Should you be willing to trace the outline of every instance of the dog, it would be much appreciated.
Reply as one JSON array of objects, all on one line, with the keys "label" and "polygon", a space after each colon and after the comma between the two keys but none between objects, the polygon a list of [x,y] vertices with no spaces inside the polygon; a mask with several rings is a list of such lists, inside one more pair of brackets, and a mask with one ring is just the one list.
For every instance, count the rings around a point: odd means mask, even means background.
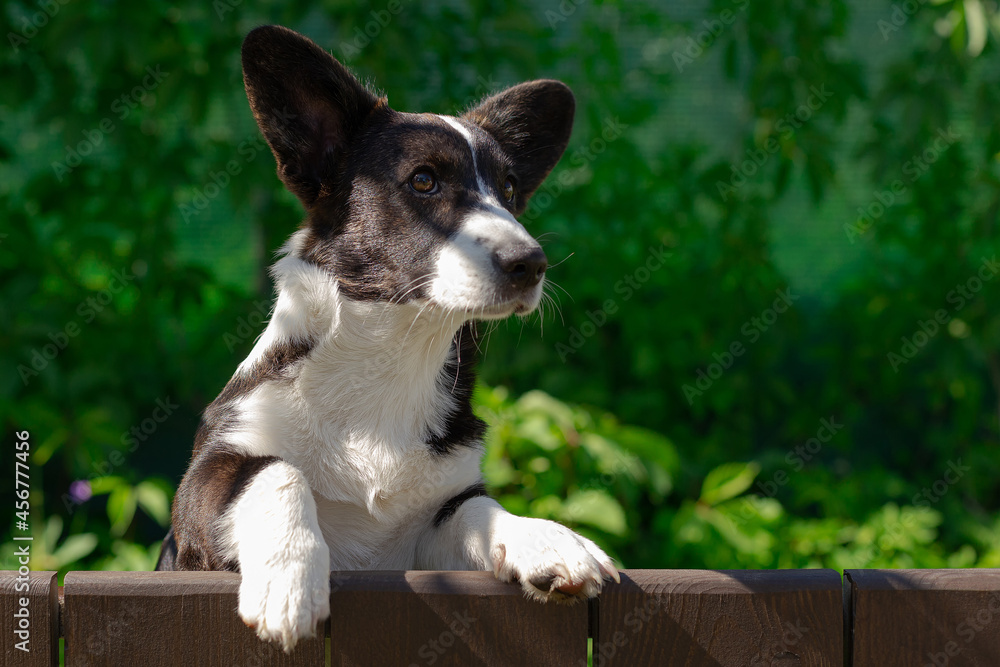
[{"label": "dog", "polygon": [[238,613],[265,640],[277,642],[288,652],[329,616],[330,570],[403,569],[492,570],[501,581],[516,581],[534,600],[566,602],[597,596],[606,578],[620,580],[613,561],[592,542],[555,522],[511,515],[486,493],[480,470],[485,425],[471,409],[476,351],[475,322],[531,313],[540,303],[548,260],[538,243],[515,218],[567,147],[576,104],[566,85],[550,79],[522,83],[491,96],[458,117],[397,112],[314,42],[286,28],[264,25],[247,34],[242,50],[244,81],[253,114],[274,155],[280,180],[302,202],[308,217],[287,242],[272,269],[278,296],[265,330],[219,396],[206,408],[195,438],[192,458],[174,499],[171,528],[162,548],[157,570],[227,570],[241,572]]}]

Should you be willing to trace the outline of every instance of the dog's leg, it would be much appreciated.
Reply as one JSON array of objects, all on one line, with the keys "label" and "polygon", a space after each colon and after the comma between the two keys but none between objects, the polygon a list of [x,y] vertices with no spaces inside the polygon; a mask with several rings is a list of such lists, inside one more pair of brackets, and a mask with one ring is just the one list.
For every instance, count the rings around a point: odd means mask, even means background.
[{"label": "dog's leg", "polygon": [[329,616],[329,551],[319,527],[314,499],[302,473],[290,464],[279,460],[260,470],[222,518],[222,532],[230,531],[232,548],[242,574],[239,596],[239,613],[245,623],[254,628],[262,639],[279,642],[289,652],[299,638],[315,635],[317,624]]},{"label": "dog's leg", "polygon": [[605,575],[619,581],[618,572],[610,558],[590,540],[557,523],[541,519],[518,517],[507,512],[494,500],[486,495],[481,485],[475,485],[444,504],[423,536],[418,549],[419,566],[428,569],[491,569],[499,579],[505,581],[518,581],[528,596],[540,601],[568,601],[578,598],[596,596],[600,591]]},{"label": "dog's leg", "polygon": [[217,446],[196,456],[178,491],[174,511],[174,525],[178,546],[177,569],[239,569],[242,575],[239,593],[239,614],[247,625],[253,627],[262,639],[279,642],[289,652],[300,638],[314,635],[318,623],[329,616],[329,551],[320,531],[314,499],[304,476],[296,467],[276,457],[258,457],[242,455]]}]

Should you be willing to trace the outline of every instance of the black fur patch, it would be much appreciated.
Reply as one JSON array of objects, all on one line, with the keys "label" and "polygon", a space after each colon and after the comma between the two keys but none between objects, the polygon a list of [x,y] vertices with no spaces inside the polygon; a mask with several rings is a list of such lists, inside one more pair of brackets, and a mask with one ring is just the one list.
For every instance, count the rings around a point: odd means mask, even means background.
[{"label": "black fur patch", "polygon": [[515,204],[516,214],[522,213],[527,205],[527,200],[542,182],[561,157],[570,138],[575,110],[575,99],[569,88],[561,82],[553,80],[537,80],[516,85],[486,99],[464,114],[462,118],[476,124],[494,138],[513,162],[518,194]]},{"label": "black fur patch", "polygon": [[480,482],[469,487],[460,493],[446,501],[435,515],[433,525],[438,527],[454,515],[462,504],[469,499],[488,495],[484,484]]},{"label": "black fur patch", "polygon": [[344,152],[369,115],[376,109],[384,106],[385,101],[367,89],[342,65],[317,45],[291,30],[278,26],[262,26],[250,32],[243,42],[242,59],[245,87],[253,114],[276,158],[279,176],[288,189],[299,198],[308,209],[327,192],[327,187],[343,159]]},{"label": "black fur patch", "polygon": [[246,373],[239,373],[231,379],[213,404],[222,404],[227,403],[238,397],[246,395],[265,382],[277,379],[282,377],[286,368],[308,355],[313,346],[311,341],[294,341],[272,344]]},{"label": "black fur patch", "polygon": [[177,546],[172,526],[171,526],[161,545],[161,551],[156,565],[154,571],[172,571],[176,569],[175,564],[177,556]]},{"label": "black fur patch", "polygon": [[[494,139],[476,126],[468,126],[476,150],[475,160],[465,137],[439,117],[427,114],[408,114],[386,109],[377,111],[345,155],[346,164],[329,184],[330,197],[320,199],[309,212],[308,233],[301,256],[333,274],[343,295],[355,300],[403,302],[427,297],[426,282],[433,273],[437,250],[456,232],[467,217],[481,207],[477,176],[483,179],[501,203],[500,187],[513,166]],[[431,173],[438,187],[434,194],[422,194],[410,188],[410,180],[419,170]],[[512,215],[513,204],[503,204]]]},{"label": "black fur patch", "polygon": [[472,408],[472,396],[475,384],[476,340],[475,327],[473,323],[466,323],[455,336],[452,349],[456,350],[455,360],[445,364],[438,378],[439,389],[456,397],[458,408],[446,417],[444,432],[428,437],[427,443],[435,454],[446,455],[459,446],[467,446],[481,441],[486,429],[486,424],[475,415]]},{"label": "black fur patch", "polygon": [[[195,455],[190,466],[179,487],[174,502],[171,532],[172,542],[164,541],[158,569],[191,570],[221,570],[240,571],[237,564],[224,558],[216,529],[217,521],[261,469],[281,459],[273,456],[250,456],[238,453],[225,446],[217,444]],[[175,552],[174,558],[170,558],[167,552],[171,549]]]}]

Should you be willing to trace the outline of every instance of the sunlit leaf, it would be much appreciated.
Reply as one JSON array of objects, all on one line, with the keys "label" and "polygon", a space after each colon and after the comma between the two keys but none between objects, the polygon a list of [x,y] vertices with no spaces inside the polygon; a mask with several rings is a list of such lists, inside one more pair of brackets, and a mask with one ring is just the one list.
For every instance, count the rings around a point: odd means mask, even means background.
[{"label": "sunlit leaf", "polygon": [[627,519],[623,508],[611,495],[602,490],[592,489],[572,493],[563,504],[558,517],[565,521],[590,525],[613,535],[624,536],[627,532]]},{"label": "sunlit leaf", "polygon": [[760,465],[754,462],[747,463],[730,463],[721,465],[708,473],[702,485],[700,497],[700,502],[711,506],[739,495],[750,487],[760,470]]}]

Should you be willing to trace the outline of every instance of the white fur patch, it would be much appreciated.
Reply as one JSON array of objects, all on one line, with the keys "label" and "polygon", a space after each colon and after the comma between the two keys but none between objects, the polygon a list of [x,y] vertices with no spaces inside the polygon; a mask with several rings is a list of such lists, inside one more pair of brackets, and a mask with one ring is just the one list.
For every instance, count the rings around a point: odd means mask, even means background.
[{"label": "white fur patch", "polygon": [[[233,404],[236,421],[226,440],[248,454],[281,456],[301,469],[315,492],[331,500],[357,503],[377,516],[381,498],[389,497],[411,482],[411,474],[433,464],[426,440],[444,432],[446,417],[458,407],[442,370],[451,355],[451,341],[460,321],[414,304],[371,304],[349,301],[332,292],[325,299],[332,313],[324,329],[312,332],[313,345],[308,362],[300,365],[290,381],[265,383]],[[279,321],[273,319],[268,328],[276,331],[268,336],[279,341],[285,338]]]},{"label": "white fur patch", "polygon": [[434,569],[491,569],[501,581],[518,581],[528,596],[540,601],[554,600],[559,601],[580,597],[594,597],[599,593],[605,576],[620,581],[617,570],[609,557],[590,540],[555,522],[539,519],[518,517],[507,512],[495,500],[485,497],[475,497],[464,502],[455,514],[422,544],[419,552],[422,566]]},{"label": "white fur patch", "polygon": [[230,558],[239,563],[242,577],[239,593],[239,615],[262,639],[278,642],[289,652],[301,637],[314,636],[318,624],[329,616],[329,552],[318,525],[315,504],[303,475],[287,462],[278,461],[260,470],[220,520],[219,528]]},{"label": "white fur patch", "polygon": [[454,117],[439,115],[439,117],[455,130],[461,134],[468,144],[472,156],[473,168],[476,178],[479,193],[485,202],[490,203],[495,203],[499,208],[500,204],[493,193],[487,186],[483,180],[478,168],[478,163],[476,155],[476,151],[472,141],[472,136],[468,129],[464,126]]},{"label": "white fur patch", "polygon": [[538,306],[543,288],[543,281],[534,286],[530,292],[514,303],[501,298],[497,282],[502,278],[494,262],[494,253],[507,246],[535,245],[535,241],[527,232],[508,212],[498,209],[486,211],[476,210],[464,220],[460,228],[439,250],[435,263],[435,274],[429,288],[429,296],[435,303],[485,319],[509,316],[513,311],[528,312]]}]

